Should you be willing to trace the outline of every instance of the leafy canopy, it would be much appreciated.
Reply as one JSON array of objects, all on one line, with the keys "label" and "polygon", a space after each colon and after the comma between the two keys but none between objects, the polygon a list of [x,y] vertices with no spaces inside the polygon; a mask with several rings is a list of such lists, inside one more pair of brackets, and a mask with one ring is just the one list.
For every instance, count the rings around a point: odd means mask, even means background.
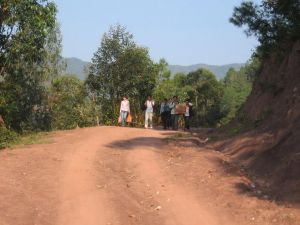
[{"label": "leafy canopy", "polygon": [[275,51],[283,51],[298,39],[300,38],[300,0],[263,0],[261,5],[254,4],[252,1],[243,1],[239,7],[235,7],[232,17],[230,18],[230,22],[239,27],[247,26],[246,33],[248,36],[253,35],[257,37],[261,45],[258,50],[263,54],[263,57]]},{"label": "leafy canopy", "polygon": [[97,100],[103,112],[102,117],[102,122],[111,124],[115,123],[119,112],[119,104],[123,96],[128,96],[130,99],[132,111],[138,111],[148,95],[151,95],[158,78],[158,66],[151,60],[147,49],[137,45],[133,39],[133,35],[126,31],[126,29],[120,25],[117,25],[110,28],[108,32],[104,34],[100,46],[94,55],[91,66],[89,70],[89,74],[86,82],[90,91],[93,95],[97,96]]},{"label": "leafy canopy", "polygon": [[0,113],[5,119],[8,126],[18,130],[24,130],[36,112],[35,108],[43,105],[46,98],[45,87],[45,82],[49,77],[54,64],[59,60],[60,50],[56,29],[57,28],[56,19],[56,6],[51,1],[45,0],[31,0],[27,1],[17,0],[2,0],[0,3],[0,103]]}]

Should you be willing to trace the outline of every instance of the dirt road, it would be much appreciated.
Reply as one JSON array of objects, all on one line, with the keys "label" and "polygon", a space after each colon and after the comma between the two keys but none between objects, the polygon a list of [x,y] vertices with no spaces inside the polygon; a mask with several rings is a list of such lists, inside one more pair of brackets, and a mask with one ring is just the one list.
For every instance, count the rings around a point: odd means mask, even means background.
[{"label": "dirt road", "polygon": [[33,146],[0,152],[0,225],[128,225],[132,224],[145,225],[240,225],[257,224],[261,225],[276,224],[299,224],[299,209],[281,205],[268,198],[262,199],[252,196],[242,188],[246,185],[251,185],[251,181],[233,171],[226,163],[226,157],[221,154],[210,149],[200,148],[192,145],[187,147],[180,147],[172,143],[168,143],[166,139],[172,132],[138,129],[110,127],[98,127],[56,133],[53,137],[53,143]]}]

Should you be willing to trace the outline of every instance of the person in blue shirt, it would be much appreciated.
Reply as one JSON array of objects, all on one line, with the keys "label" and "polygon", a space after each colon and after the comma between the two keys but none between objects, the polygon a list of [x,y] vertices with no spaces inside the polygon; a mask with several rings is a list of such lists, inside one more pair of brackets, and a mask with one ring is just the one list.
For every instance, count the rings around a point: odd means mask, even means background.
[{"label": "person in blue shirt", "polygon": [[170,112],[168,101],[166,98],[165,98],[163,102],[161,103],[160,112],[162,122],[164,130],[165,129],[169,128],[168,127],[168,115]]}]

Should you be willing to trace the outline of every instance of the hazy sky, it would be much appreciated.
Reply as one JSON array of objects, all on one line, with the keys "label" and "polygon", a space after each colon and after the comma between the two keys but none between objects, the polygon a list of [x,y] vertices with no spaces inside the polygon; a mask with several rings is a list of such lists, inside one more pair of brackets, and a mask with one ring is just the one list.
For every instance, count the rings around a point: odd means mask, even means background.
[{"label": "hazy sky", "polygon": [[156,61],[163,57],[171,64],[188,65],[199,63],[215,64],[219,65],[223,64],[244,62],[249,59],[257,43],[254,38],[247,38],[242,29],[240,29],[229,23],[229,19],[233,11],[233,7],[238,5],[243,1],[239,0],[122,0],[55,0],[59,10],[58,19],[61,25],[61,29],[63,37],[63,56],[68,57],[77,57],[84,60],[89,61],[99,46],[103,33],[108,31],[109,27],[118,23],[126,27],[128,31],[132,33],[136,42],[141,45],[149,48],[150,56]]}]

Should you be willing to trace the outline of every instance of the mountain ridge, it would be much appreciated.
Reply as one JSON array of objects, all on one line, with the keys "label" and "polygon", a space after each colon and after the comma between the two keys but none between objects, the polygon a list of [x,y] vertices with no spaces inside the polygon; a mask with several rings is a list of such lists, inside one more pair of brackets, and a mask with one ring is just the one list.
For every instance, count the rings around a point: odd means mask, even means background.
[{"label": "mountain ridge", "polygon": [[[239,70],[243,65],[244,67],[245,63],[234,63],[222,65],[213,65],[202,63],[197,63],[199,64],[187,65],[189,66],[175,65],[169,65],[168,67],[171,72],[171,74],[181,73],[185,73],[186,74],[201,68],[207,69],[214,73],[216,75],[217,79],[222,79],[226,74],[229,69],[229,68],[233,68],[237,70]],[[65,60],[67,65],[66,68],[66,73],[68,74],[72,74],[76,75],[79,79],[83,80],[87,77],[84,71],[86,67],[91,63],[80,59],[76,57],[65,57],[64,60]]]},{"label": "mountain ridge", "polygon": [[90,63],[86,61],[80,59],[76,57],[65,57],[64,59],[66,63],[66,71],[64,71],[68,74],[76,75],[80,80],[84,80],[86,78],[85,69]]},{"label": "mountain ridge", "polygon": [[202,68],[207,69],[214,73],[218,79],[220,79],[224,78],[227,72],[230,68],[235,68],[233,69],[239,70],[243,65],[244,67],[245,63],[234,63],[222,65],[213,65],[201,63],[197,63],[199,64],[188,65],[190,66],[173,65],[169,65],[169,68],[172,74],[179,73],[183,73],[187,74],[188,73],[196,70]]}]

